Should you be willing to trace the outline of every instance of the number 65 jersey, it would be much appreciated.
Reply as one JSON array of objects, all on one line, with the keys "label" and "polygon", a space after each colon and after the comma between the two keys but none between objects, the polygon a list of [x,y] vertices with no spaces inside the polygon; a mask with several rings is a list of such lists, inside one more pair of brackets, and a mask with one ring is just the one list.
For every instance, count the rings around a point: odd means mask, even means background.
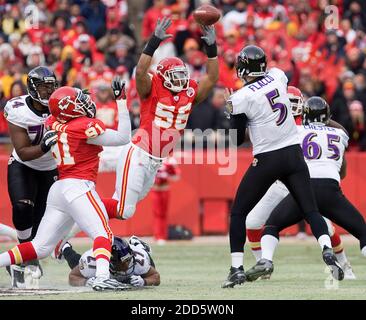
[{"label": "number 65 jersey", "polygon": [[168,156],[173,149],[181,134],[186,126],[188,118],[191,112],[192,105],[197,94],[197,84],[195,80],[190,79],[188,89],[175,94],[163,86],[163,82],[159,76],[155,74],[152,77],[151,91],[149,97],[140,101],[141,105],[141,121],[140,126],[136,133],[132,139],[132,143],[138,146],[153,156],[161,158]]},{"label": "number 65 jersey", "polygon": [[343,130],[336,128],[330,127],[320,124],[308,124],[310,125],[298,126],[299,135],[301,139],[301,145],[305,159],[309,169],[310,177],[313,178],[328,178],[336,180],[340,183],[340,174],[339,174],[343,161],[343,156],[348,144],[349,137]]},{"label": "number 65 jersey", "polygon": [[250,139],[253,145],[253,155],[276,150],[299,143],[295,121],[291,113],[290,104],[287,92],[287,84],[288,80],[283,71],[277,68],[271,68],[264,77],[260,77],[248,83],[232,95],[227,102],[227,108],[229,113],[233,115],[245,114],[248,120],[248,126]]}]

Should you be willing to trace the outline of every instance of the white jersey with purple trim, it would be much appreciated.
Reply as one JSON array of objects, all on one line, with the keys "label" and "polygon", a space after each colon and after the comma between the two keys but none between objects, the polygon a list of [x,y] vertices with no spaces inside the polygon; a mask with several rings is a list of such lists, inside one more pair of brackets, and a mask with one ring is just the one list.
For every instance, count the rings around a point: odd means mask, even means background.
[{"label": "white jersey with purple trim", "polygon": [[[130,245],[134,255],[134,259],[131,260],[129,268],[130,272],[119,272],[115,275],[110,275],[120,281],[126,280],[129,276],[133,275],[140,276],[146,274],[150,269],[153,263],[149,254],[142,246]],[[91,249],[84,253],[81,257],[79,261],[79,269],[82,276],[88,279],[94,277],[96,273],[96,263],[95,258],[93,254],[93,250]]]},{"label": "white jersey with purple trim", "polygon": [[[16,97],[8,101],[4,110],[4,115],[7,121],[19,127],[24,128],[27,132],[32,145],[39,145],[45,131],[44,124],[46,119],[49,115],[49,112],[42,112],[34,108],[31,104],[30,96],[26,95]],[[52,155],[51,151],[36,159],[28,161],[22,161],[13,148],[12,155],[15,159],[15,160],[33,169],[41,171],[47,171],[56,169],[57,165]]]},{"label": "white jersey with purple trim", "polygon": [[265,77],[259,80],[250,82],[233,94],[228,101],[228,106],[232,115],[245,114],[248,119],[248,126],[250,139],[253,145],[253,155],[280,149],[295,144],[299,144],[295,121],[291,113],[290,102],[287,93],[287,84],[288,80],[283,71],[277,68],[272,68],[267,73]]},{"label": "white jersey with purple trim", "polygon": [[349,137],[343,130],[326,126],[322,124],[309,124],[311,125],[298,126],[299,135],[301,139],[301,144],[304,156],[309,169],[310,177],[313,178],[328,178],[336,180],[340,183],[340,171],[343,161],[344,152],[348,145]]}]

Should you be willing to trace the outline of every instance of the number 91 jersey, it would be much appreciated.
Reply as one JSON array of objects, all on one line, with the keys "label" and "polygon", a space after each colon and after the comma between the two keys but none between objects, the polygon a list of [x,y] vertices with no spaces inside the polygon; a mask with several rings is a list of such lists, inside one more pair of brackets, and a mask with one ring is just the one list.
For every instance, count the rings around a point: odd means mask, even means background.
[{"label": "number 91 jersey", "polygon": [[151,91],[149,97],[140,101],[141,105],[141,118],[140,127],[132,138],[132,142],[150,154],[159,158],[168,156],[173,149],[186,125],[189,116],[191,112],[192,105],[197,94],[197,84],[194,80],[190,79],[188,89],[175,94],[163,86],[163,82],[159,76],[155,74],[152,77]]},{"label": "number 91 jersey", "polygon": [[99,153],[103,151],[103,147],[87,143],[88,139],[97,137],[98,135],[103,134],[105,130],[105,126],[103,122],[97,119],[85,117],[81,117],[71,120],[64,124],[60,123],[52,116],[47,119],[47,128],[49,129],[56,130],[58,134],[58,141],[56,145],[52,147],[52,153],[56,160],[59,173],[59,180],[69,178],[83,179],[95,182],[96,181],[99,164]]},{"label": "number 91 jersey", "polygon": [[323,125],[309,124],[311,125],[298,126],[298,130],[301,140],[301,144],[306,162],[308,166],[311,178],[328,178],[336,180],[340,183],[340,177],[339,173],[342,165],[344,152],[348,145],[348,135],[343,130]]}]

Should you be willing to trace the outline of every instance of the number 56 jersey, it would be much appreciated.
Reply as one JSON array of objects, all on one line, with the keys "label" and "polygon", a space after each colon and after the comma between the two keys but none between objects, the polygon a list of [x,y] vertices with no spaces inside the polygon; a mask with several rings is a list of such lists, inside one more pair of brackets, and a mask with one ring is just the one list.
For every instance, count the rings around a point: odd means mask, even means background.
[{"label": "number 56 jersey", "polygon": [[343,161],[344,152],[348,145],[349,137],[343,130],[319,124],[309,124],[311,125],[298,126],[298,130],[305,159],[309,169],[310,177],[313,178],[328,178],[336,180],[340,183],[340,174],[339,174]]},{"label": "number 56 jersey", "polygon": [[227,102],[227,108],[229,113],[233,115],[245,114],[248,120],[248,126],[250,139],[253,145],[253,155],[276,150],[299,143],[295,121],[291,113],[290,102],[287,93],[287,84],[288,80],[283,71],[277,68],[273,68],[268,71],[266,75],[246,84],[245,86],[234,93]]},{"label": "number 56 jersey", "polygon": [[140,101],[141,105],[141,122],[139,128],[132,139],[133,143],[152,155],[160,158],[168,156],[173,149],[181,134],[186,126],[188,118],[191,112],[192,105],[197,94],[197,84],[194,80],[190,79],[188,89],[175,94],[163,86],[163,82],[159,76],[155,74],[152,77],[151,91],[149,97]]},{"label": "number 56 jersey", "polygon": [[103,147],[87,143],[89,138],[94,138],[105,132],[105,126],[103,122],[97,119],[85,117],[81,117],[71,120],[64,124],[57,121],[54,116],[52,116],[47,119],[47,128],[57,131],[58,135],[58,141],[56,145],[52,147],[52,153],[56,160],[59,173],[59,180],[69,178],[73,178],[87,180],[95,182],[96,181],[99,164],[99,154],[103,149]]}]

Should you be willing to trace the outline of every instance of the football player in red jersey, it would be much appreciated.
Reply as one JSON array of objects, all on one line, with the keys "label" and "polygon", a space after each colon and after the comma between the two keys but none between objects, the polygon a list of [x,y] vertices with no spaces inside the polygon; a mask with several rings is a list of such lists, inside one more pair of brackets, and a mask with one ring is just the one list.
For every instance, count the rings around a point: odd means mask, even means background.
[{"label": "football player in red jersey", "polygon": [[149,73],[153,54],[162,42],[172,36],[165,33],[171,24],[171,20],[166,17],[158,21],[154,33],[143,50],[136,68],[136,85],[141,105],[141,119],[139,128],[133,137],[131,144],[123,148],[117,165],[116,180],[116,188],[113,199],[103,200],[110,217],[116,217],[120,219],[127,219],[133,216],[138,201],[144,198],[153,185],[156,173],[163,159],[170,154],[186,126],[192,107],[206,99],[218,80],[218,63],[215,30],[213,26],[203,26],[203,41],[208,59],[206,64],[207,74],[202,77],[198,83],[190,78],[188,70],[183,61],[176,57],[166,58],[159,62],[155,73]]},{"label": "football player in red jersey", "polygon": [[48,195],[46,211],[34,239],[30,242],[23,243],[0,255],[0,266],[22,263],[29,260],[45,258],[49,255],[59,240],[63,238],[75,222],[93,241],[93,252],[96,259],[96,279],[93,285],[93,290],[121,290],[127,287],[114,279],[110,279],[109,264],[111,251],[112,233],[108,225],[108,218],[104,206],[95,190],[95,183],[99,162],[98,154],[102,151],[102,145],[110,145],[114,146],[126,144],[130,141],[130,121],[125,99],[124,84],[118,79],[113,79],[112,86],[115,95],[119,98],[117,102],[119,114],[119,122],[118,131],[106,129],[104,123],[95,118],[96,107],[89,95],[78,89],[70,87],[61,87],[52,94],[49,100],[49,107],[52,115],[48,120],[48,127],[57,132],[58,140],[52,150],[59,170],[59,180],[52,185]]}]

